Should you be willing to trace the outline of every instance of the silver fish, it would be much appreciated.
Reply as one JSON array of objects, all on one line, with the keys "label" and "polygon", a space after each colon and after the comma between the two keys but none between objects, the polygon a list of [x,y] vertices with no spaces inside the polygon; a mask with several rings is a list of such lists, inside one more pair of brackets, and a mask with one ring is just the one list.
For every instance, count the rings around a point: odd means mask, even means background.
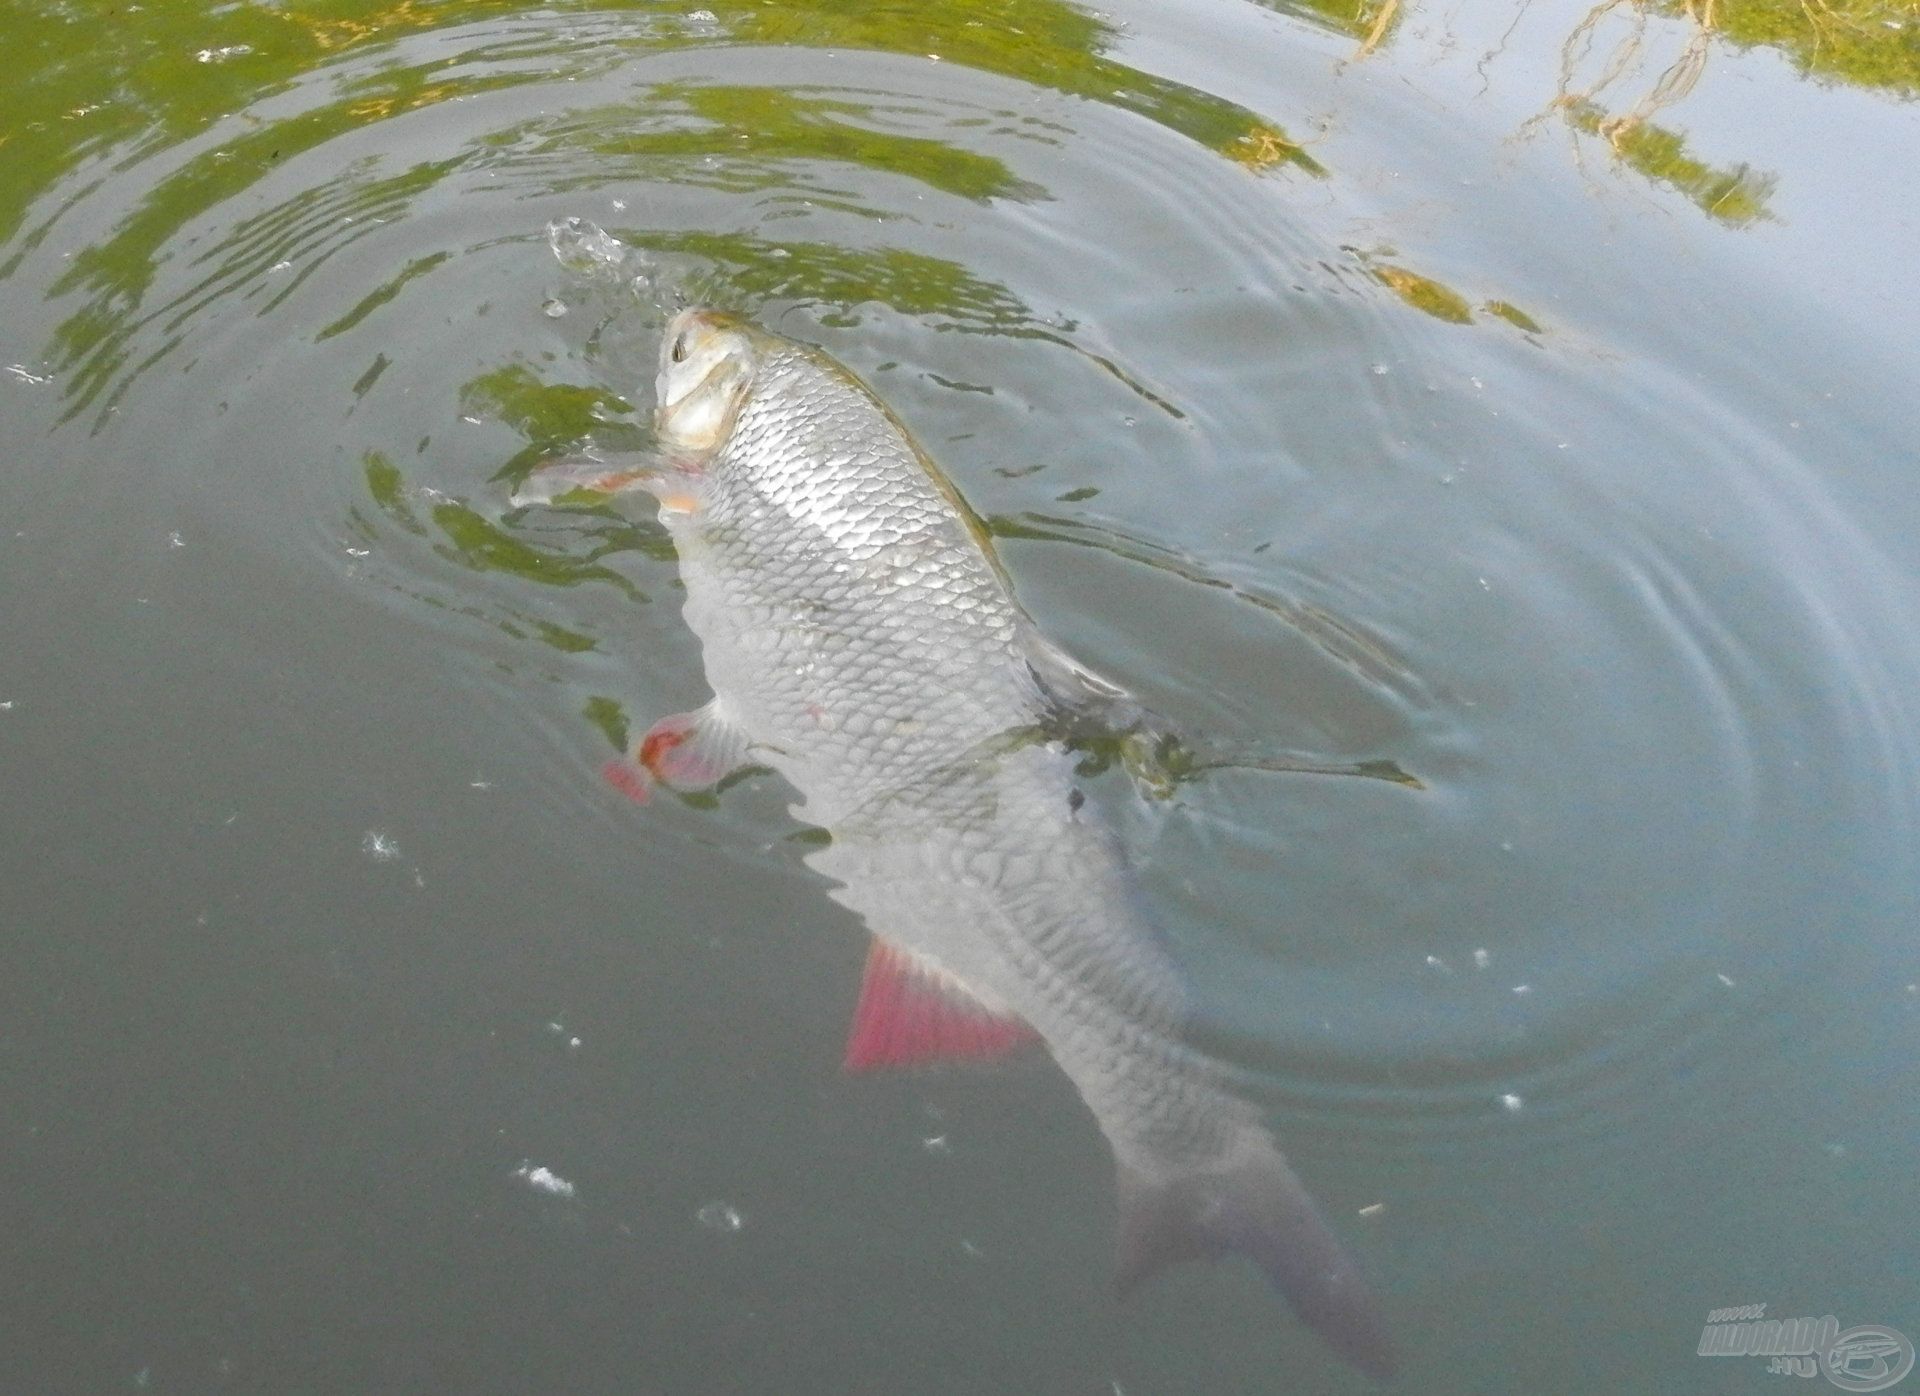
[{"label": "silver fish", "polygon": [[1075,790],[1075,759],[1054,735],[1076,715],[1123,726],[1141,717],[1127,695],[1047,642],[1016,602],[974,516],[897,420],[865,386],[823,353],[709,309],[690,309],[667,326],[657,385],[660,458],[643,467],[586,459],[537,473],[514,502],[552,499],[574,489],[652,491],[680,555],[687,622],[701,640],[712,702],[655,724],[616,778],[634,794],[654,783],[700,788],[749,763],[773,768],[800,793],[799,814],[832,836],[807,862],[838,885],[832,896],[865,920],[875,937],[846,1061],[854,1069],[996,1053],[1037,1037],[1079,1090],[1113,1148],[1119,1189],[1118,1283],[1122,1291],[1173,1261],[1244,1253],[1336,1351],[1366,1372],[1385,1377],[1395,1365],[1381,1313],[1360,1274],[1249,1105],[1229,1092],[1216,1065],[1182,1041],[1186,995],[1147,918],[1114,837]]}]

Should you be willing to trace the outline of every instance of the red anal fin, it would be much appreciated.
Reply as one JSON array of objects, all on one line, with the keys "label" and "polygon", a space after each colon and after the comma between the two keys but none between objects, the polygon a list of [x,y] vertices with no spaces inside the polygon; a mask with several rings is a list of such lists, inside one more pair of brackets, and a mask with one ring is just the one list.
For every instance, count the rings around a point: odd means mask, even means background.
[{"label": "red anal fin", "polygon": [[989,1009],[948,976],[876,936],[871,947],[843,1063],[849,1072],[912,1065],[943,1059],[982,1059],[996,1057],[1039,1037],[1032,1027],[1019,1018]]},{"label": "red anal fin", "polygon": [[694,712],[670,715],[654,723],[643,736],[636,753],[639,768],[662,783],[683,791],[709,788],[746,762],[746,739],[719,708],[717,700]]}]

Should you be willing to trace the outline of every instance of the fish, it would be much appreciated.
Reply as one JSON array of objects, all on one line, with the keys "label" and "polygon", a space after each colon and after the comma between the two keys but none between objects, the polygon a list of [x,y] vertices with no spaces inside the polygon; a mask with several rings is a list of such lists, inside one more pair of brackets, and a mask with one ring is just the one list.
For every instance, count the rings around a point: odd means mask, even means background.
[{"label": "fish", "polygon": [[656,451],[644,459],[574,458],[533,473],[512,498],[516,505],[646,490],[678,551],[686,623],[699,638],[711,701],[696,711],[660,718],[608,775],[631,794],[709,788],[745,766],[770,767],[797,792],[796,815],[830,837],[805,858],[873,935],[844,1060],[852,1072],[996,1056],[1038,1042],[1075,1086],[1112,1149],[1118,1199],[1115,1284],[1122,1297],[1166,1266],[1202,1258],[1247,1257],[1334,1352],[1378,1379],[1397,1365],[1380,1302],[1250,1104],[1232,1091],[1222,1067],[1189,1043],[1190,996],[1149,915],[1114,831],[1083,798],[1066,733],[1088,724],[1140,730],[1146,714],[1125,690],[1053,644],[1020,605],[976,515],[882,400],[826,352],[710,307],[681,310],[663,333],[656,389]]}]

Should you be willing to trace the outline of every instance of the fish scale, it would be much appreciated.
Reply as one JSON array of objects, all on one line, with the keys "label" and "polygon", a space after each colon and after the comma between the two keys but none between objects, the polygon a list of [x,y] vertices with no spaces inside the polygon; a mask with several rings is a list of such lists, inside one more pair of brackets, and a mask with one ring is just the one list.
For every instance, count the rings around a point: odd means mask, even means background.
[{"label": "fish scale", "polygon": [[831,835],[807,860],[877,938],[848,1055],[851,1064],[984,1054],[1036,1035],[1079,1091],[1112,1147],[1118,1169],[1121,1287],[1177,1260],[1245,1253],[1338,1352],[1371,1374],[1393,1369],[1383,1320],[1366,1285],[1250,1107],[1227,1089],[1219,1067],[1182,1040],[1187,993],[1145,912],[1114,835],[1075,790],[1073,755],[1046,732],[1079,707],[1139,714],[1124,693],[1052,648],[1017,604],[971,513],[899,423],[864,385],[821,352],[710,310],[688,310],[671,323],[662,346],[658,422],[668,464],[649,478],[619,472],[655,491],[680,557],[687,623],[699,637],[714,702],[700,713],[661,720],[640,748],[673,783],[709,782],[746,761],[773,767],[799,794],[798,813]]},{"label": "fish scale", "polygon": [[[833,830],[844,862],[853,834],[836,816],[900,791],[887,816],[912,834],[895,840],[894,881],[921,883],[950,856],[955,870],[979,885],[1041,888],[1039,875],[1014,883],[1003,875],[1010,856],[1040,861],[1033,818],[1009,820],[1010,809],[983,816],[979,807],[1050,793],[1060,819],[1048,872],[1061,891],[1101,877],[1119,882],[1111,841],[1089,832],[1068,840],[1071,757],[1055,745],[1019,753],[1024,772],[964,764],[965,755],[990,739],[1041,724],[1048,710],[1017,641],[1025,620],[909,439],[860,386],[800,347],[783,345],[766,355],[727,441],[704,466],[700,509],[674,525],[693,628],[700,634],[712,686],[749,732],[767,732],[766,761],[787,775],[805,799],[805,813]],[[1177,1002],[1178,986],[1132,907],[1109,907],[1109,918],[1126,926],[1100,935],[1163,979],[1162,998]],[[782,606],[800,598],[818,603],[824,626],[846,642],[824,654],[781,623]],[[930,561],[910,577],[864,577],[858,564],[903,542]],[[913,713],[915,730],[874,741],[873,727],[893,710]],[[928,944],[922,952],[944,962],[958,947]],[[810,708],[838,717],[829,727],[804,718]],[[1038,943],[1047,929],[1032,925],[1017,938]],[[1098,907],[1111,899],[1088,887],[1085,902]],[[870,867],[854,875],[864,885],[882,875]],[[707,594],[725,595],[731,604],[707,606]],[[1093,941],[1070,941],[1082,956]]]}]

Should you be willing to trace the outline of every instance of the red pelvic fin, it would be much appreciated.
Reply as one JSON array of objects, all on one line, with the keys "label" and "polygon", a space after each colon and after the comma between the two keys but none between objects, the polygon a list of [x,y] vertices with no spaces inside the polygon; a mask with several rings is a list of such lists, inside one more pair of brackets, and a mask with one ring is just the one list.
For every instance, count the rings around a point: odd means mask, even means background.
[{"label": "red pelvic fin", "polygon": [[697,790],[712,786],[746,762],[746,738],[723,712],[717,700],[696,711],[664,717],[649,727],[636,752],[639,768],[664,784],[680,790]]},{"label": "red pelvic fin", "polygon": [[1001,1055],[1039,1036],[1021,1019],[986,1007],[949,975],[876,936],[872,943],[843,1065],[849,1072],[917,1064],[940,1059],[982,1059]]}]

